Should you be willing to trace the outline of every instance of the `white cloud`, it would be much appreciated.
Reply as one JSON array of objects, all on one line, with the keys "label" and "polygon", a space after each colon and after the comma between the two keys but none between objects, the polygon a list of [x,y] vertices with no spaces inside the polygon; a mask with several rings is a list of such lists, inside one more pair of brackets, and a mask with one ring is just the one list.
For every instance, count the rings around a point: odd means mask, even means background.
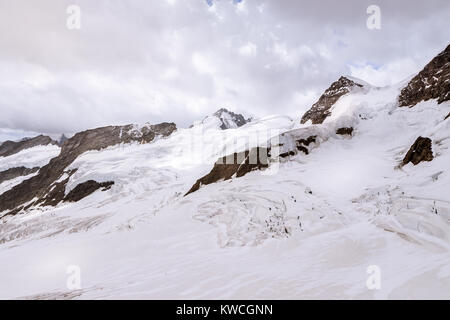
[{"label": "white cloud", "polygon": [[204,54],[196,52],[192,56],[192,62],[195,68],[199,73],[208,74],[214,74],[216,71],[215,65],[211,58]]},{"label": "white cloud", "polygon": [[171,80],[176,78],[179,77],[180,74],[177,68],[173,67],[168,67],[164,72],[162,78],[166,80]]},{"label": "white cloud", "polygon": [[320,96],[322,94],[317,90],[305,90],[303,91],[297,91],[293,92],[292,105],[296,107],[290,112],[296,112],[296,109],[303,112],[299,112],[299,113],[306,112],[311,106],[311,105],[315,103]]},{"label": "white cloud", "polygon": [[0,127],[41,132],[72,132],[103,125],[143,122],[175,121],[179,126],[185,126],[224,105],[238,112],[263,116],[275,113],[286,113],[299,117],[317,96],[342,74],[351,74],[377,84],[389,84],[420,70],[428,61],[448,44],[450,31],[447,27],[450,2],[443,0],[432,0],[412,6],[405,0],[379,2],[383,15],[383,28],[375,33],[366,28],[366,5],[358,0],[343,3],[329,0],[311,2],[293,0],[215,1],[211,7],[204,1],[195,0],[175,1],[150,1],[130,0],[112,3],[107,0],[78,0],[83,20],[81,30],[71,31],[66,28],[66,7],[73,2],[67,0],[16,1],[0,3]]},{"label": "white cloud", "polygon": [[0,144],[7,140],[16,141],[21,139],[25,137],[33,137],[39,135],[39,134],[40,133],[27,131],[19,130],[6,129],[0,128]]},{"label": "white cloud", "polygon": [[246,1],[242,1],[238,3],[236,3],[236,12],[239,14],[248,15],[249,11],[248,10],[247,2]]},{"label": "white cloud", "polygon": [[239,53],[244,56],[250,57],[254,57],[256,55],[257,51],[257,46],[253,43],[250,42],[244,45],[239,49]]},{"label": "white cloud", "polygon": [[362,79],[376,86],[386,86],[395,84],[417,73],[418,69],[418,63],[412,59],[400,59],[402,60],[397,60],[378,67],[365,63],[360,63],[350,66],[350,74],[355,77]]}]

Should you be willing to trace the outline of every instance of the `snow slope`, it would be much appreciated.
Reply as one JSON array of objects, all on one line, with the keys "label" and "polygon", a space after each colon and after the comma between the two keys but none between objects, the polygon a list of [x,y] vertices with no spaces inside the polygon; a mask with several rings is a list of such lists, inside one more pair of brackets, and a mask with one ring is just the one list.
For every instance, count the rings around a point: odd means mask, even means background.
[{"label": "snow slope", "polygon": [[57,156],[60,152],[60,147],[56,145],[50,145],[41,145],[26,149],[19,152],[15,154],[5,157],[0,157],[0,172],[11,168],[24,166],[26,168],[41,167],[47,164],[52,158]]},{"label": "snow slope", "polygon": [[[70,167],[79,169],[69,180],[66,193],[80,183],[90,179],[116,182],[110,190],[95,193],[79,202],[32,210],[24,215],[5,217],[0,227],[0,298],[77,299],[139,298],[167,299],[317,299],[330,298],[369,299],[450,298],[450,181],[449,172],[450,120],[443,121],[450,108],[450,103],[423,102],[412,108],[395,107],[400,86],[381,88],[372,87],[340,97],[323,125],[296,125],[292,119],[280,115],[264,118],[235,129],[201,128],[181,129],[170,136],[150,144],[117,145],[103,150],[83,153]],[[194,193],[184,196],[197,179],[209,172],[217,157],[258,145],[283,132],[285,141],[310,134],[318,135],[317,143],[308,155],[300,153],[282,160],[273,172],[255,171],[239,178],[203,186]],[[417,165],[397,166],[418,135],[431,137],[435,160]],[[381,271],[381,290],[369,290],[366,285],[367,266],[378,265]],[[73,290],[67,287],[67,266],[78,265],[81,271],[81,288]],[[353,137],[336,135],[335,130],[343,126],[353,126]]]}]

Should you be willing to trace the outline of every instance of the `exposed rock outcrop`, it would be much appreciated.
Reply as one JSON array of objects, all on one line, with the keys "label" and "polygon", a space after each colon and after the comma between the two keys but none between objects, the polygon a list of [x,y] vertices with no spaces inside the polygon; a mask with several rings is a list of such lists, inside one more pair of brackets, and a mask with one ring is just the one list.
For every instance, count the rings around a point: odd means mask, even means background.
[{"label": "exposed rock outcrop", "polygon": [[[64,143],[59,156],[52,159],[46,166],[42,167],[38,174],[0,195],[0,212],[7,210],[9,214],[15,213],[23,209],[25,204],[27,208],[34,205],[55,205],[64,199],[64,194],[65,186],[70,176],[76,171],[64,172],[65,168],[71,164],[80,154],[90,150],[99,150],[104,148],[122,143],[136,142],[145,143],[151,142],[158,135],[166,137],[176,130],[176,125],[173,123],[162,123],[155,125],[147,125],[141,128],[137,128],[133,125],[119,126],[111,126],[88,130],[78,133]],[[62,176],[66,173],[66,177]]]},{"label": "exposed rock outcrop", "polygon": [[296,129],[282,133],[274,140],[267,141],[267,147],[260,146],[241,152],[232,154],[218,159],[209,173],[198,180],[185,195],[187,195],[199,189],[202,185],[206,185],[223,180],[228,180],[232,178],[239,178],[254,170],[263,170],[269,167],[269,163],[280,161],[287,161],[281,159],[299,155],[299,150],[307,155],[323,141],[323,128],[313,126],[308,128]]},{"label": "exposed rock outcrop", "polygon": [[85,182],[78,184],[74,189],[70,191],[64,199],[65,202],[76,202],[88,196],[93,193],[97,190],[101,188],[103,192],[111,188],[111,186],[115,183],[112,181],[110,181],[99,183],[93,180],[89,180]]},{"label": "exposed rock outcrop", "polygon": [[29,168],[28,168],[21,166],[22,167],[17,167],[6,169],[8,170],[2,171],[0,173],[0,183],[1,183],[8,180],[14,179],[21,176],[26,176],[36,172],[40,169],[39,167]]},{"label": "exposed rock outcrop", "polygon": [[351,136],[353,132],[353,127],[341,127],[343,128],[339,128],[336,130],[336,134],[341,135],[349,135]]},{"label": "exposed rock outcrop", "polygon": [[342,76],[337,81],[333,82],[331,86],[325,91],[319,99],[302,117],[301,122],[303,124],[310,120],[312,121],[312,124],[320,124],[331,114],[330,110],[333,105],[337,102],[339,98],[348,93],[354,88],[363,87],[363,85],[356,82],[347,78]]},{"label": "exposed rock outcrop", "polygon": [[223,180],[228,180],[234,177],[241,177],[251,171],[266,168],[268,167],[268,157],[271,157],[267,148],[256,147],[250,150],[232,154],[221,158],[215,163],[211,171],[206,175],[198,180],[185,195],[187,195],[199,189],[202,185],[206,185]]},{"label": "exposed rock outcrop", "polygon": [[400,108],[405,106],[412,107],[422,101],[426,101],[430,99],[437,99],[438,104],[439,104],[450,99],[450,45],[448,45],[446,49],[434,58],[410,81],[406,87],[402,89],[398,100]]},{"label": "exposed rock outcrop", "polygon": [[410,162],[416,165],[423,161],[433,161],[432,143],[431,139],[426,137],[418,137],[407,153],[402,161],[402,164],[405,165]]},{"label": "exposed rock outcrop", "polygon": [[307,156],[309,153],[309,147],[311,143],[315,143],[316,141],[317,136],[315,135],[309,137],[305,139],[300,139],[296,140],[296,144],[297,150],[304,152]]},{"label": "exposed rock outcrop", "polygon": [[0,157],[4,157],[12,155],[26,149],[41,145],[47,145],[51,144],[55,145],[59,144],[48,136],[40,135],[33,138],[26,138],[22,140],[17,142],[11,141],[6,141],[0,145]]},{"label": "exposed rock outcrop", "polygon": [[30,203],[22,209],[27,209],[31,207],[36,205],[45,206],[55,206],[63,200],[65,196],[66,186],[69,181],[70,177],[78,170],[77,169],[65,170],[58,180],[50,184],[44,191],[43,196],[39,197],[38,200]]}]

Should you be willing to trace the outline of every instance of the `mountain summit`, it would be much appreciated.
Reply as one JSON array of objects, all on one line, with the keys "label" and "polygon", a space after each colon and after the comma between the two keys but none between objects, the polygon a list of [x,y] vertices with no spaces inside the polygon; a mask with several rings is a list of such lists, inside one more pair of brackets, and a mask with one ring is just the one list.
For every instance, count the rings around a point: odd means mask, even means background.
[{"label": "mountain summit", "polygon": [[237,114],[225,108],[221,108],[211,115],[203,119],[201,123],[208,126],[215,124],[223,130],[241,127],[242,126],[251,121],[251,118],[247,119],[241,114]]},{"label": "mountain summit", "polygon": [[302,117],[301,122],[303,124],[310,120],[312,121],[312,124],[320,124],[331,114],[330,109],[337,101],[340,97],[350,92],[355,88],[362,87],[366,84],[362,83],[356,79],[350,79],[347,77],[341,76],[337,81],[333,82],[329,88],[325,91],[319,99]]}]

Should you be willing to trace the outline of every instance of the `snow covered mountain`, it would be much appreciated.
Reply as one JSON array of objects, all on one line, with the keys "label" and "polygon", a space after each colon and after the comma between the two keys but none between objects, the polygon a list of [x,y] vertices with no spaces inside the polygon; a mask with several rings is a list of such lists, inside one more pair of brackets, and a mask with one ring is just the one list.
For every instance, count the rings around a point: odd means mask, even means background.
[{"label": "snow covered mountain", "polygon": [[211,115],[206,117],[198,124],[193,125],[200,125],[207,129],[210,128],[219,128],[222,130],[239,128],[240,127],[251,121],[251,119],[245,119],[243,115],[234,113],[235,112],[230,111],[225,108],[221,108]]},{"label": "snow covered mountain", "polygon": [[49,136],[40,135],[33,138],[24,138],[17,142],[13,141],[6,141],[0,144],[0,157],[6,157],[20,152],[24,150],[38,146],[52,145],[56,145],[58,143],[50,138]]},{"label": "snow covered mountain", "polygon": [[[49,163],[39,169],[38,174],[24,181],[10,189],[0,195],[0,212],[4,211],[6,215],[15,214],[35,205],[56,205],[62,201],[68,201],[66,194],[66,185],[69,179],[77,170],[77,168],[66,170],[78,156],[90,150],[99,150],[122,143],[128,143],[132,142],[147,143],[152,141],[159,136],[169,136],[176,128],[175,124],[163,123],[156,125],[146,125],[142,127],[137,127],[132,125],[122,126],[114,126],[99,128],[78,133],[63,144],[59,155],[51,159]],[[97,183],[97,188],[92,190],[92,187],[87,190],[81,185],[75,190],[81,190],[82,194],[76,198],[82,199],[103,185]],[[18,143],[22,145],[27,143],[31,140],[27,140]],[[2,149],[6,143],[0,146]],[[89,183],[90,187],[94,184]]]},{"label": "snow covered mountain", "polygon": [[[449,46],[409,82],[381,88],[351,77],[342,77],[331,85],[301,120],[275,115],[251,121],[224,109],[188,129],[176,128],[174,124],[114,126],[89,130],[74,135],[60,147],[56,144],[33,145],[0,154],[0,259],[9,262],[0,264],[0,298],[158,298],[183,299],[240,298],[244,299],[343,298],[359,299],[400,298],[450,298],[450,132],[448,76]],[[368,266],[377,266],[381,272],[381,289],[369,290],[366,284]],[[81,271],[81,288],[67,287],[67,269],[76,265]],[[12,150],[8,143],[1,150]]]}]

